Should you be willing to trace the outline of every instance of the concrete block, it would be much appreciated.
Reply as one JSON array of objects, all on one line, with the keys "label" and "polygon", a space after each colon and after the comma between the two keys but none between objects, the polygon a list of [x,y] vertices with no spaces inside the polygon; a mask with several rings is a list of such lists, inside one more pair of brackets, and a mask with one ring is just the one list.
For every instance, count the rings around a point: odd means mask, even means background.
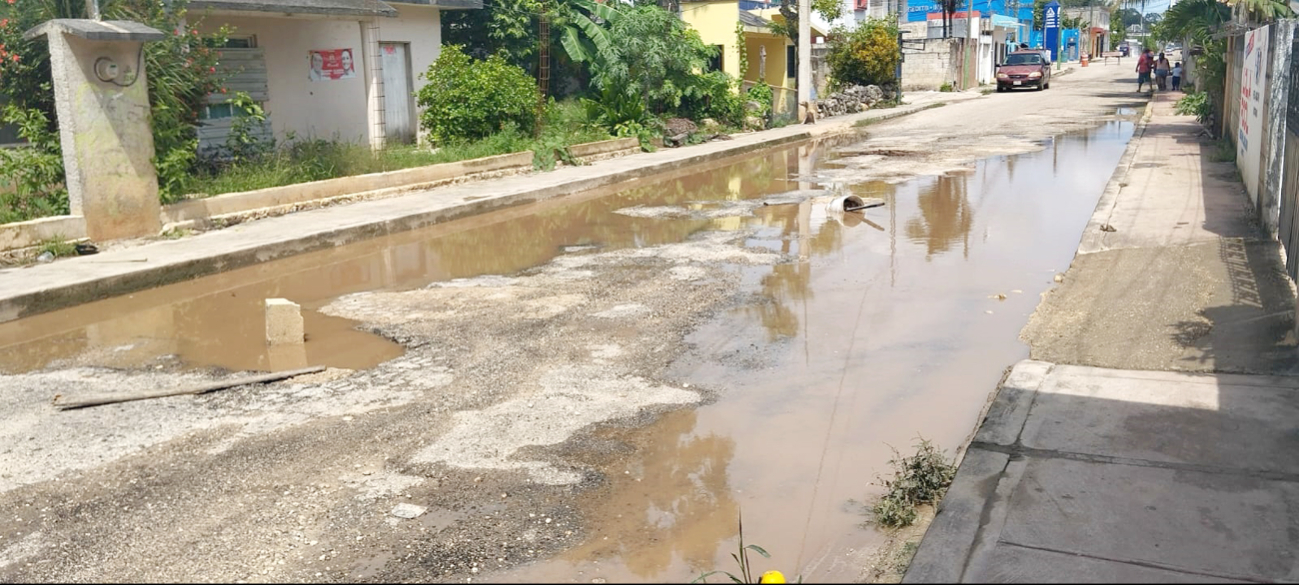
[{"label": "concrete block", "polygon": [[301,314],[299,305],[286,299],[265,299],[265,320],[266,340],[269,345],[300,344],[304,342],[303,320]]},{"label": "concrete block", "polygon": [[76,216],[58,216],[0,225],[0,251],[14,250],[38,245],[45,240],[56,238],[61,238],[67,240],[78,240],[86,237],[86,226],[84,218]]}]

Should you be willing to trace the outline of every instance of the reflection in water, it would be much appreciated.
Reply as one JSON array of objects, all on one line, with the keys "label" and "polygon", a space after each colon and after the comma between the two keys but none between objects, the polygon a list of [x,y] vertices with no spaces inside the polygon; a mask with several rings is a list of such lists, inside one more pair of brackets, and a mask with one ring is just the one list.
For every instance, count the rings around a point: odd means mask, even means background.
[{"label": "reflection in water", "polygon": [[607,491],[593,498],[594,504],[587,515],[601,520],[591,527],[591,539],[562,556],[567,560],[578,561],[618,558],[636,578],[652,580],[669,568],[682,563],[694,570],[711,567],[719,552],[718,546],[736,534],[738,507],[726,474],[736,445],[732,439],[714,434],[700,435],[695,432],[697,417],[694,411],[678,411],[664,416],[653,427],[653,434],[637,436],[636,451],[630,462],[622,461],[605,471],[611,482]]},{"label": "reflection in water", "polygon": [[[856,228],[823,212],[817,203],[766,208],[749,222],[758,228],[748,244],[789,253],[788,263],[745,270],[760,299],[701,327],[687,339],[695,350],[671,366],[669,377],[720,390],[718,402],[697,409],[696,435],[724,437],[735,442],[726,478],[745,514],[745,540],[763,545],[774,558],[759,561],[759,570],[774,568],[813,580],[858,580],[865,560],[846,551],[871,551],[883,538],[861,526],[865,518],[848,500],[868,501],[895,445],[905,452],[918,434],[951,451],[962,444],[1005,366],[1027,355],[1017,336],[1041,294],[1051,286],[1050,271],[1066,268],[1108,175],[1131,134],[1131,124],[1113,123],[1098,129],[1089,144],[1068,136],[1048,150],[1012,158],[983,160],[970,174],[922,178],[892,187],[849,185],[855,194],[886,198],[887,207],[868,210]],[[655,543],[654,562],[644,561],[638,548],[609,545],[603,539],[635,538],[635,529],[599,533],[574,554],[514,571],[520,580],[571,578],[582,569],[588,576],[663,581],[688,580],[698,567],[681,562],[662,563],[681,554],[674,543]],[[591,526],[622,525],[630,508],[642,530],[664,539],[651,520],[660,506],[640,485],[621,481],[613,468],[611,490],[592,495],[585,505]],[[639,446],[664,441],[659,425],[675,426],[666,420],[632,433]],[[733,532],[705,569],[730,568]],[[646,477],[674,474],[674,462],[655,455],[656,466],[634,471]],[[1005,301],[988,299],[995,293],[1011,293]],[[1056,165],[1057,148],[1060,158],[1079,163]],[[833,155],[823,156],[822,164],[836,164]]]},{"label": "reflection in water", "polygon": [[906,225],[907,237],[914,241],[926,244],[926,258],[949,251],[958,241],[963,243],[964,252],[968,255],[968,237],[975,220],[968,199],[969,175],[961,174],[920,179],[930,183],[922,188],[917,198],[920,216],[909,220]]}]

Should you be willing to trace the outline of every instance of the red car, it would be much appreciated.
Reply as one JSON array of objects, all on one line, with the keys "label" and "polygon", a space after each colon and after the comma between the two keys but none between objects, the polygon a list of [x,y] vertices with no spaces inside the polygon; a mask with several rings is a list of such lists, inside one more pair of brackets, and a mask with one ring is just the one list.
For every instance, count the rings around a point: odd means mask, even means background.
[{"label": "red car", "polygon": [[997,70],[997,91],[1001,92],[1021,87],[1034,87],[1039,90],[1049,89],[1050,84],[1051,70],[1049,61],[1044,58],[1041,50],[1021,50],[1008,54],[1005,61]]}]

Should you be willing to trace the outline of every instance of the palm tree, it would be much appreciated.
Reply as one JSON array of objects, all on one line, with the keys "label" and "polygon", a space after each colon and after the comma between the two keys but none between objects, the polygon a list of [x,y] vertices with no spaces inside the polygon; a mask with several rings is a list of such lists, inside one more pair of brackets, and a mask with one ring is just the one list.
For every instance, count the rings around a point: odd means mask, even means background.
[{"label": "palm tree", "polygon": [[1242,10],[1250,22],[1261,23],[1273,22],[1277,19],[1290,16],[1294,14],[1285,0],[1234,0],[1227,3],[1234,8]]}]

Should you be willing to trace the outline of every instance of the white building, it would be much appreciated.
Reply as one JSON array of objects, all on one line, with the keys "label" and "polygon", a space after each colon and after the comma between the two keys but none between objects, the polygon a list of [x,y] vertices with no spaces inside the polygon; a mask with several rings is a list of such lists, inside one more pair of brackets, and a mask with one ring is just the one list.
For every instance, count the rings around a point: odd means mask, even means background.
[{"label": "white building", "polygon": [[226,24],[233,28],[227,46],[222,49],[221,66],[232,75],[227,84],[228,93],[211,95],[199,136],[204,146],[224,144],[235,114],[226,102],[233,92],[244,91],[261,104],[268,116],[271,133],[280,141],[290,136],[362,142],[378,148],[389,142],[411,142],[417,137],[418,115],[413,95],[419,85],[418,78],[439,56],[441,41],[441,10],[482,8],[482,0],[192,0],[189,10],[190,19],[201,19],[199,27],[206,34]]}]

